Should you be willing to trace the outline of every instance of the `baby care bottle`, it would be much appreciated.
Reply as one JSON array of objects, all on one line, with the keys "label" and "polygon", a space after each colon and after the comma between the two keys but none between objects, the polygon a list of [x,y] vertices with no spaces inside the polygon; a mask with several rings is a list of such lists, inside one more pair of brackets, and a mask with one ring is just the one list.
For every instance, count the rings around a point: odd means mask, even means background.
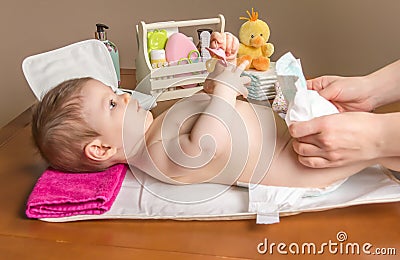
[{"label": "baby care bottle", "polygon": [[153,49],[155,50],[151,50],[150,55],[151,60],[152,68],[160,68],[167,65],[165,50],[163,49],[157,50],[159,49]]},{"label": "baby care bottle", "polygon": [[118,50],[116,45],[107,39],[107,35],[105,29],[109,29],[108,25],[98,23],[100,24],[96,24],[97,29],[95,33],[95,38],[103,42],[106,46],[111,56],[113,63],[117,76],[118,82],[118,86],[120,86],[121,81],[120,76],[120,72],[119,55]]}]

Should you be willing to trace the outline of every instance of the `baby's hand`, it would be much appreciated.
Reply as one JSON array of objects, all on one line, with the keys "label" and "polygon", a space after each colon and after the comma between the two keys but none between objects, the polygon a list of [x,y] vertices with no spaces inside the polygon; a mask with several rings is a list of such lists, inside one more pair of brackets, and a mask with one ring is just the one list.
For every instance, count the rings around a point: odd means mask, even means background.
[{"label": "baby's hand", "polygon": [[232,34],[228,32],[222,33],[218,32],[214,32],[211,34],[210,43],[210,48],[215,49],[222,48],[225,52],[226,58],[228,62],[232,62],[235,61],[237,53],[238,53],[239,45],[239,40]]},{"label": "baby's hand", "polygon": [[245,61],[238,66],[231,63],[227,63],[226,67],[221,61],[218,61],[215,66],[214,70],[209,74],[204,84],[204,91],[210,94],[214,94],[214,90],[217,85],[222,85],[229,88],[232,91],[236,92],[236,96],[240,94],[247,98],[248,92],[247,87],[250,82],[250,78],[246,76],[240,76],[248,64],[248,61]]}]

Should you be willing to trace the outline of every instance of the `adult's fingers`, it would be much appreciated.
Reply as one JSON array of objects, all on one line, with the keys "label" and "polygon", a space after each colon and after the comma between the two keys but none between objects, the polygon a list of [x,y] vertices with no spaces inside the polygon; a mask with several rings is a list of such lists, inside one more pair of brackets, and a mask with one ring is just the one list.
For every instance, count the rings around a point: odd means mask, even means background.
[{"label": "adult's fingers", "polygon": [[325,143],[322,142],[321,137],[321,133],[317,133],[319,134],[314,134],[301,137],[294,139],[301,143],[304,143],[311,144],[315,146],[320,148],[324,148],[325,151],[327,147],[326,147]]},{"label": "adult's fingers", "polygon": [[327,88],[336,81],[342,78],[344,78],[340,76],[323,76],[308,80],[307,81],[307,88],[313,90],[320,91]]},{"label": "adult's fingers", "polygon": [[339,166],[339,164],[338,163],[334,163],[324,158],[320,157],[307,157],[299,155],[298,156],[298,161],[305,166],[313,168],[323,168]]},{"label": "adult's fingers", "polygon": [[327,158],[326,153],[326,152],[319,147],[313,144],[308,143],[304,143],[299,141],[295,139],[294,141],[293,139],[292,145],[295,152],[299,155],[309,157],[320,157]]},{"label": "adult's fingers", "polygon": [[330,101],[332,101],[336,100],[341,93],[342,92],[342,88],[338,87],[335,86],[335,82],[334,82],[329,85],[329,86],[322,89],[318,91],[319,95],[320,95],[326,99]]},{"label": "adult's fingers", "polygon": [[324,77],[318,77],[313,79],[307,80],[307,89],[311,90],[315,90],[318,91],[323,89],[322,82],[322,78]]},{"label": "adult's fingers", "polygon": [[293,122],[289,127],[289,132],[292,137],[295,138],[305,137],[305,136],[317,134],[321,132],[320,127],[321,129],[321,121],[323,117],[317,117],[319,118],[315,118],[308,121],[298,122]]}]

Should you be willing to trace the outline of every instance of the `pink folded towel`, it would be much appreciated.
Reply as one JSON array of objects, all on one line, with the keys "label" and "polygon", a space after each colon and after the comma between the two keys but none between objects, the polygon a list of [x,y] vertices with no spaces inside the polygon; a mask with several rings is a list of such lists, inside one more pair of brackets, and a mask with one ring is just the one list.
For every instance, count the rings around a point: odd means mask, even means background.
[{"label": "pink folded towel", "polygon": [[118,164],[102,172],[90,173],[65,173],[49,169],[44,172],[37,182],[29,197],[27,202],[26,215],[30,218],[51,218],[64,217],[76,215],[88,215],[102,214],[108,211],[111,207],[120,189],[128,167],[124,164]]}]

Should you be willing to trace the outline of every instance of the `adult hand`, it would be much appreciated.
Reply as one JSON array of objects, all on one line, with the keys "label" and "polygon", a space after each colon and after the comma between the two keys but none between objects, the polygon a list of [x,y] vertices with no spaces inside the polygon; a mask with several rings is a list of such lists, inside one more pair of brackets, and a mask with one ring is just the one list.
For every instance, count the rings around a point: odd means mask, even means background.
[{"label": "adult hand", "polygon": [[228,62],[234,62],[236,58],[238,52],[239,46],[239,41],[237,37],[228,32],[222,33],[218,32],[214,32],[211,34],[210,43],[210,48],[215,49],[222,48],[225,52],[226,58]]},{"label": "adult hand", "polygon": [[337,107],[340,112],[351,111],[370,111],[375,108],[374,93],[374,87],[366,77],[350,77],[328,76],[323,76],[307,81],[307,89],[316,90],[322,96],[333,103]]},{"label": "adult hand", "polygon": [[349,164],[354,162],[370,160],[381,157],[381,149],[384,145],[381,141],[382,137],[383,127],[378,120],[380,115],[363,112],[350,112],[346,113],[342,113],[315,118],[309,121],[292,123],[289,127],[289,131],[292,137],[294,137],[293,146],[294,150],[298,155],[299,162],[308,167],[317,168],[335,167]]}]

